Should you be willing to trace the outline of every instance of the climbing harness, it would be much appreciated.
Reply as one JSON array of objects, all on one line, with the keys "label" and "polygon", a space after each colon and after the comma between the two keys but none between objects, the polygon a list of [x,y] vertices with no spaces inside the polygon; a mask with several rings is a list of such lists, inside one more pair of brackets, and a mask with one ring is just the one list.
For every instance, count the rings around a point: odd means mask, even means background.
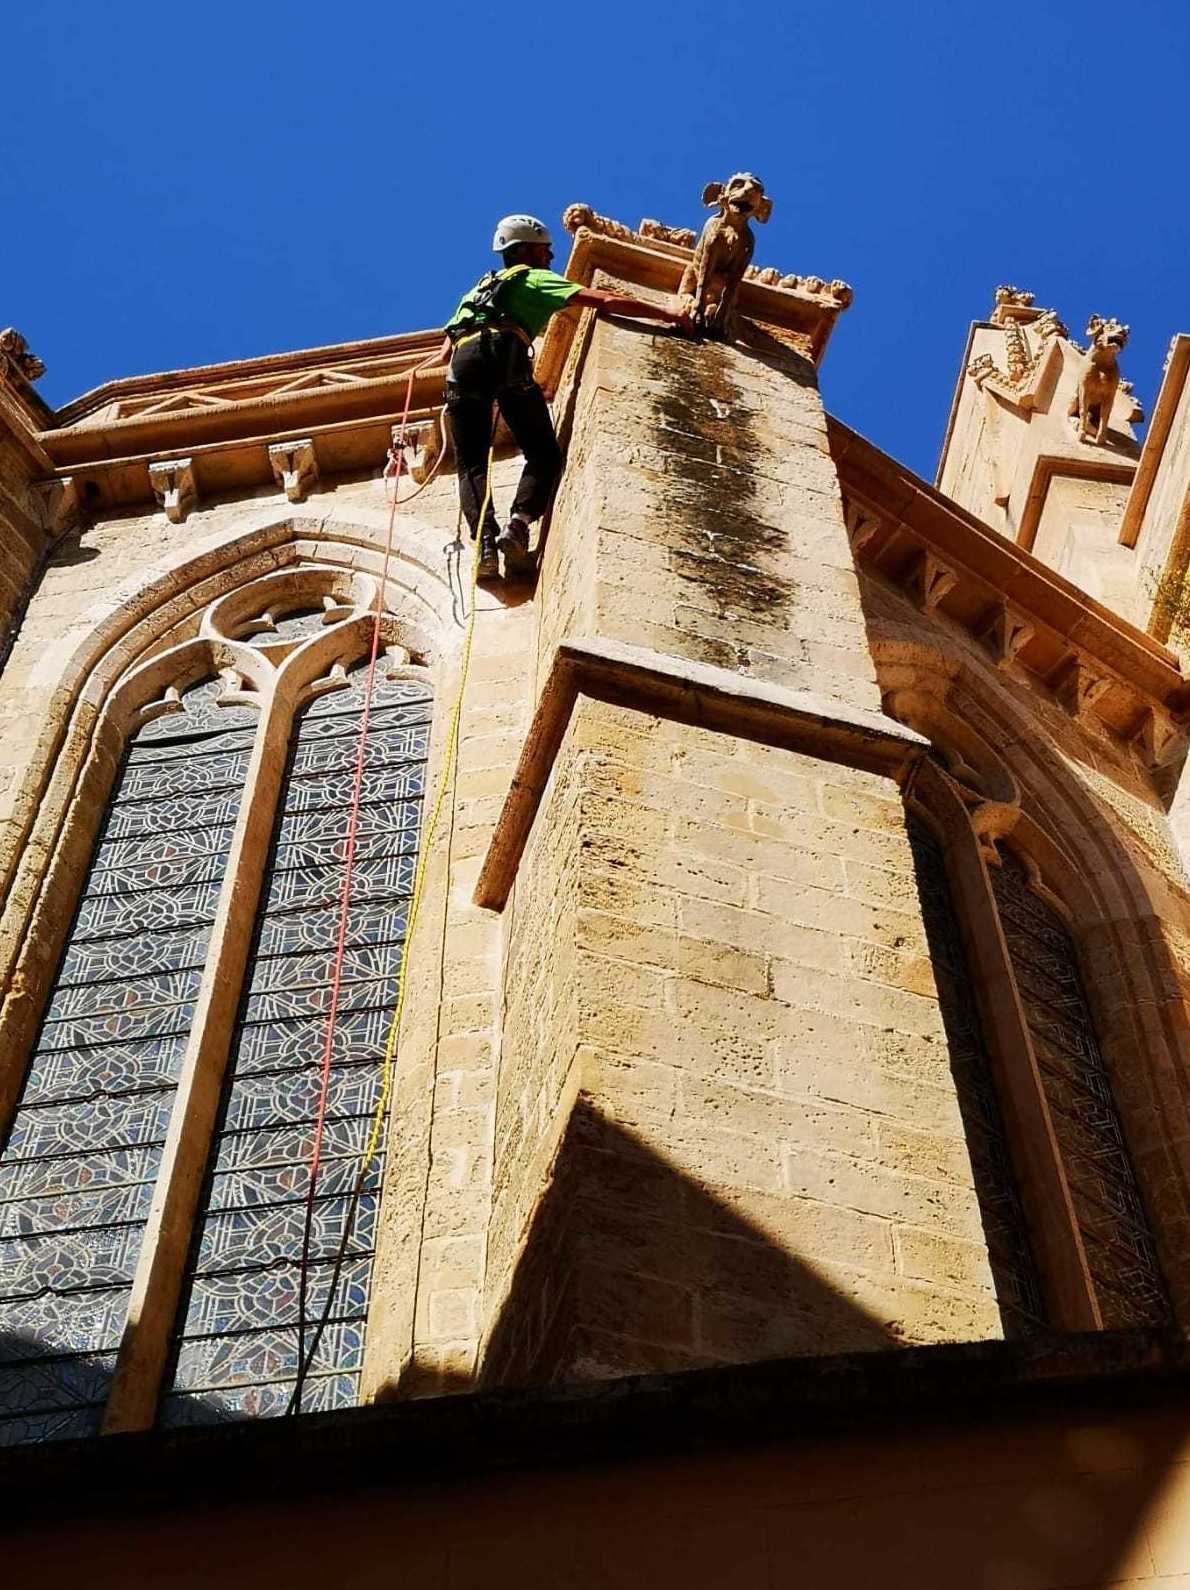
[{"label": "climbing harness", "polygon": [[532,346],[533,339],[525,329],[512,319],[499,317],[499,297],[504,286],[517,276],[528,272],[531,268],[523,263],[486,273],[464,297],[455,316],[445,329],[455,347],[486,331],[512,331],[528,346]]},{"label": "climbing harness", "polygon": [[[321,1084],[312,1146],[299,1279],[297,1375],[287,1414],[300,1413],[304,1386],[325,1328],[334,1310],[337,1289],[369,1168],[378,1153],[389,1103],[397,1042],[405,1005],[410,952],[424,888],[427,863],[456,762],[462,711],[470,667],[476,615],[476,595],[481,539],[477,534],[472,562],[470,602],[462,649],[459,681],[449,721],[445,755],[429,817],[419,843],[398,978],[395,1006],[383,1053],[380,1087],[366,1144],[352,1190],[324,1304],[307,1350],[306,1323],[311,1236],[346,941],[355,846],[368,730],[397,508],[419,493],[399,501],[394,482],[380,585],[377,592],[372,638],[352,790],[338,928],[322,1061]],[[414,376],[429,360],[411,368],[395,453],[401,455],[411,405]],[[489,452],[481,524],[490,504],[495,443],[495,418]]]}]

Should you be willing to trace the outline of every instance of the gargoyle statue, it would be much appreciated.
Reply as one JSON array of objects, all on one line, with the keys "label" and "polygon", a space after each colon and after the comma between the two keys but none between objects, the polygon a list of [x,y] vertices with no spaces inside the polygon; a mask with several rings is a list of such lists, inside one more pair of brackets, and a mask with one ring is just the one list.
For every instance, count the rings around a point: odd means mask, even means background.
[{"label": "gargoyle statue", "polygon": [[768,222],[773,207],[761,181],[750,173],[737,173],[725,184],[709,183],[703,191],[703,204],[717,207],[718,213],[705,223],[691,263],[686,267],[679,288],[679,300],[689,312],[695,331],[724,340],[733,340],[737,330],[736,301],[740,283],[752,258],[755,240],[749,222],[753,218],[762,223]]},{"label": "gargoyle statue", "polygon": [[1114,400],[1120,384],[1118,357],[1128,338],[1130,328],[1115,320],[1092,316],[1087,324],[1087,335],[1092,339],[1080,365],[1076,393],[1069,406],[1068,415],[1077,421],[1077,433],[1080,441],[1101,445],[1105,440]]}]

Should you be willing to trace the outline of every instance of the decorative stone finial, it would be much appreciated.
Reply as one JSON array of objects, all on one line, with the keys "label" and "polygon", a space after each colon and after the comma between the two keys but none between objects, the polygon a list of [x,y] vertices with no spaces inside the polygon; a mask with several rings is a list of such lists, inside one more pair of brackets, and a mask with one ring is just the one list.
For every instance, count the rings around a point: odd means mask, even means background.
[{"label": "decorative stone finial", "polygon": [[45,372],[45,364],[29,351],[26,339],[12,327],[0,331],[0,378],[18,378],[27,382],[37,381]]},{"label": "decorative stone finial", "polygon": [[[1005,285],[995,289],[995,306],[990,316],[990,323],[1004,331],[1006,369],[1001,369],[987,351],[978,355],[968,364],[967,373],[981,389],[987,387],[1023,407],[1031,406],[1033,382],[1055,338],[1068,336],[1067,329],[1054,310],[1037,308],[1033,293]],[[1035,344],[1030,344],[1029,335],[1037,339]]]},{"label": "decorative stone finial", "polygon": [[683,273],[678,296],[688,308],[695,328],[707,335],[731,341],[737,330],[736,302],[740,284],[750,264],[756,243],[750,225],[752,218],[764,224],[771,216],[772,202],[759,178],[750,173],[735,173],[726,184],[714,182],[705,186],[702,197],[704,205],[717,208],[718,213],[707,221],[696,246],[693,260]]},{"label": "decorative stone finial", "polygon": [[1031,292],[1019,289],[1011,285],[1001,285],[996,288],[994,294],[994,306],[989,320],[995,325],[1004,325],[1010,322],[1021,320],[1031,321],[1039,311],[1034,311],[1035,295]]}]

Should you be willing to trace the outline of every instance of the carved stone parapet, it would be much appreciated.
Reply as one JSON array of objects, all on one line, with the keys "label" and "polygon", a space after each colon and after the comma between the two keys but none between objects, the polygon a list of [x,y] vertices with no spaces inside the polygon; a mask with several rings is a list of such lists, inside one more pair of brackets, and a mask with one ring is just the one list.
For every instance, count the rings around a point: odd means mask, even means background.
[{"label": "carved stone parapet", "polygon": [[909,590],[917,606],[925,613],[932,612],[957,583],[958,575],[954,570],[943,563],[928,550],[923,549],[912,570],[909,579]]},{"label": "carved stone parapet", "polygon": [[[562,216],[563,227],[572,234],[582,230],[620,241],[639,244],[660,243],[667,249],[696,250],[700,245],[699,235],[691,229],[675,227],[650,218],[643,218],[635,232],[623,223],[595,212],[589,205],[577,203],[567,207]],[[757,267],[746,263],[742,268],[741,278],[767,286],[795,292],[802,297],[817,300],[825,307],[835,311],[846,310],[854,300],[854,289],[847,283],[838,279],[828,281],[817,276],[782,273],[777,267]],[[768,216],[763,204],[753,212],[755,218],[763,221]],[[710,184],[706,192],[722,190],[723,184]]]},{"label": "carved stone parapet", "polygon": [[849,307],[854,299],[854,290],[847,282],[838,279],[828,282],[824,279],[811,275],[783,274],[775,267],[758,268],[750,266],[745,274],[748,279],[824,300],[841,309]]},{"label": "carved stone parapet", "polygon": [[29,351],[27,341],[15,328],[10,327],[0,330],[0,379],[17,380],[25,382],[37,381],[45,372],[45,364]]},{"label": "carved stone parapet", "polygon": [[1110,689],[1112,681],[1090,667],[1083,657],[1075,655],[1066,659],[1050,678],[1051,687],[1060,703],[1070,715],[1077,718],[1090,709]]},{"label": "carved stone parapet", "polygon": [[268,449],[269,460],[275,478],[290,502],[300,503],[319,480],[319,469],[312,439],[307,439],[271,444]]},{"label": "carved stone parapet", "polygon": [[80,527],[83,521],[82,500],[77,481],[73,476],[61,476],[37,483],[34,488],[41,502],[44,527],[51,540],[55,542]]},{"label": "carved stone parapet", "polygon": [[170,522],[177,524],[183,522],[191,508],[197,504],[198,498],[191,458],[186,458],[150,463],[149,475],[154,493]]},{"label": "carved stone parapet", "polygon": [[580,203],[568,205],[562,215],[562,224],[569,233],[576,233],[583,228],[596,233],[628,242],[641,242],[641,235],[622,223],[594,212],[590,206]]},{"label": "carved stone parapet", "polygon": [[1013,662],[1019,651],[1035,636],[1035,628],[1024,616],[1014,610],[1004,601],[995,605],[976,633],[995,661],[998,668],[1005,668]]},{"label": "carved stone parapet", "polygon": [[639,224],[638,233],[641,238],[652,241],[659,241],[687,249],[693,249],[696,241],[696,234],[692,229],[672,227],[653,219],[643,218]]}]

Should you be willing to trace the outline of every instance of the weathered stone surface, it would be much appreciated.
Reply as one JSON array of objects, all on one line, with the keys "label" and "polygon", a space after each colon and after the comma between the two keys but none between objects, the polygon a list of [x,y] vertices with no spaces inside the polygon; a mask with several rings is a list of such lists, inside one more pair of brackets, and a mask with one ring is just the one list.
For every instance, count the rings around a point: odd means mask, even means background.
[{"label": "weathered stone surface", "polygon": [[[1004,530],[1037,484],[1036,557],[1013,545],[1003,593],[971,595],[984,532],[922,485],[871,477],[872,450],[844,449],[823,412],[812,360],[760,326],[714,346],[602,320],[568,343],[558,396],[569,451],[534,588],[481,592],[454,767],[427,862],[394,1085],[363,1384],[367,1400],[465,1389],[473,1383],[589,1378],[994,1337],[1003,1329],[905,813],[929,817],[929,767],[956,803],[941,833],[966,950],[995,917],[971,905],[1003,843],[1020,844],[1043,890],[1068,913],[1121,1119],[1179,1318],[1190,1299],[1183,1116],[1190,896],[1164,809],[1180,744],[1177,670],[1159,645],[1129,626],[1131,564],[1104,550],[1132,454],[1082,475],[1076,438],[1050,475],[1007,480]],[[348,437],[350,371],[333,360],[334,397],[269,395],[302,424],[243,433],[259,458],[211,443],[182,404],[169,421],[128,393],[129,419],[160,442],[158,478],[168,516],[148,511],[149,482],[92,460],[111,502],[53,531],[42,486],[64,468],[0,428],[0,619],[22,626],[0,676],[0,928],[6,1112],[41,1015],[127,727],[108,711],[133,674],[194,643],[242,647],[243,636],[211,637],[209,615],[253,579],[378,578],[390,516],[376,468],[392,416],[375,416],[377,456]],[[437,478],[398,517],[384,640],[429,667],[438,705],[427,777],[436,791],[460,683],[464,633],[444,554],[456,527],[453,483]],[[556,658],[583,645],[590,667],[558,722],[502,916],[474,904]],[[1012,1076],[1032,1076],[1029,1039],[998,1030],[1014,1007],[1011,974],[980,941],[969,1001]],[[962,396],[952,443],[955,499],[980,510],[1003,448],[982,428],[984,389]],[[155,1395],[151,1358],[125,1353],[120,1382],[124,1424],[145,1423]],[[206,1125],[197,1107],[171,1139],[171,1184],[202,1175]],[[812,717],[831,754],[764,740],[762,712]],[[186,1249],[185,1205],[163,1193],[154,1236],[159,1271]],[[223,952],[230,974],[245,935],[243,890],[225,914]],[[242,844],[244,876],[260,881],[268,840],[259,823]],[[882,723],[905,757],[865,762],[861,742]],[[223,1037],[212,1018],[195,1084],[214,1085]],[[165,1347],[165,1291],[148,1276],[144,1319]],[[1013,1154],[1028,1162],[1045,1130],[1012,1115]],[[1153,486],[1168,521],[1177,498],[1170,453]],[[518,465],[502,457],[494,474],[498,504],[507,505]],[[343,598],[334,587],[321,638],[332,651]],[[1038,406],[1010,423],[1055,442]],[[1048,355],[1058,387],[1070,376],[1064,353]],[[82,448],[73,415],[58,445]],[[1146,520],[1145,566],[1161,561]]]}]

